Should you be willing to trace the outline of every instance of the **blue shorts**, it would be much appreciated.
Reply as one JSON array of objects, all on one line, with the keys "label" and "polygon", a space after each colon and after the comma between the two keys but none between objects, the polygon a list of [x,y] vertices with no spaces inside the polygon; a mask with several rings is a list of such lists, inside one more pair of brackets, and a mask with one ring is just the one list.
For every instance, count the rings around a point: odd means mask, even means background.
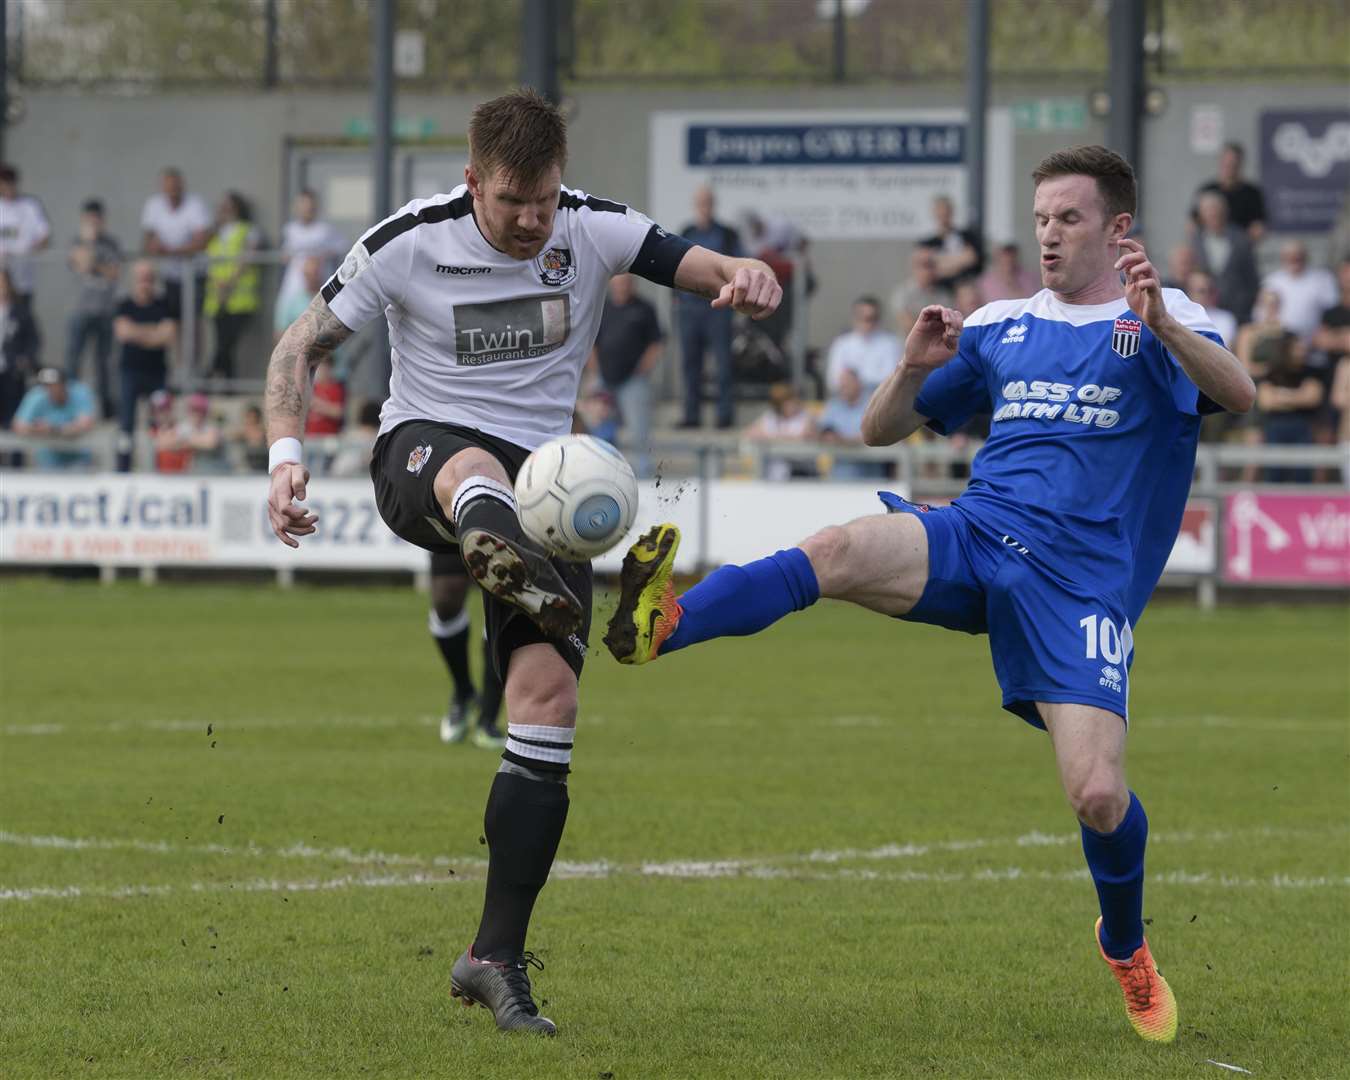
[{"label": "blue shorts", "polygon": [[1036,727],[1045,728],[1034,702],[1085,704],[1110,711],[1127,720],[1128,675],[1133,656],[1133,634],[1124,611],[1112,594],[1075,585],[1045,571],[1033,554],[1013,537],[994,535],[956,506],[927,508],[882,492],[882,500],[891,512],[912,512],[924,525],[928,540],[929,577],[921,598],[904,619],[977,634],[988,633],[993,664],[1003,695],[1003,706]]}]

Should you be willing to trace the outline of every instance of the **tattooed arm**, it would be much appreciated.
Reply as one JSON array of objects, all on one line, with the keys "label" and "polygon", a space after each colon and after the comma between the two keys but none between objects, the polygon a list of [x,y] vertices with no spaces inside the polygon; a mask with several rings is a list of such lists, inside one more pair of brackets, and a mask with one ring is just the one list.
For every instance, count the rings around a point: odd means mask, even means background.
[{"label": "tattooed arm", "polygon": [[333,313],[320,295],[316,295],[304,313],[286,330],[273,351],[266,376],[265,408],[268,445],[283,437],[300,438],[303,432],[311,377],[320,362],[330,356],[353,333]]},{"label": "tattooed arm", "polygon": [[[303,433],[311,375],[319,363],[326,358],[353,333],[332,312],[321,296],[315,296],[308,308],[285,332],[273,352],[267,373],[265,397],[266,429],[269,446],[282,438],[299,439]],[[271,471],[268,501],[269,520],[275,534],[288,546],[298,547],[297,537],[314,533],[317,517],[296,502],[305,500],[309,472],[298,461],[282,461]]]}]

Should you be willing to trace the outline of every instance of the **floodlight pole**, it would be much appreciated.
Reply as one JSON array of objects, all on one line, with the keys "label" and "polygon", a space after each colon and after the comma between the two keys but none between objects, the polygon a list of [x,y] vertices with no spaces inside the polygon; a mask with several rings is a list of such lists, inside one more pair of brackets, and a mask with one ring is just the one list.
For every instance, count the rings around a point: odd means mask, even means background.
[{"label": "floodlight pole", "polygon": [[[394,18],[394,0],[375,0],[373,51],[373,136],[372,140],[373,172],[373,220],[378,222],[393,212],[392,183],[393,173],[394,97],[395,91],[393,63]],[[383,319],[378,319],[374,355],[379,372],[373,383],[386,386],[391,370],[391,361],[387,327]]]},{"label": "floodlight pole", "polygon": [[374,13],[375,25],[373,52],[374,98],[373,137],[372,143],[373,157],[374,193],[373,218],[379,220],[389,215],[393,208],[392,201],[394,86],[393,66],[394,0],[376,0]]},{"label": "floodlight pole", "polygon": [[522,6],[521,82],[531,87],[556,105],[561,99],[558,60],[558,23],[559,13],[552,0],[525,0]]},{"label": "floodlight pole", "polygon": [[967,0],[967,133],[965,154],[967,198],[967,226],[983,239],[986,197],[985,187],[986,165],[986,124],[989,94],[989,68],[990,8],[989,0]]},{"label": "floodlight pole", "polygon": [[264,47],[263,88],[270,90],[276,88],[279,78],[278,35],[278,0],[264,0]]},{"label": "floodlight pole", "polygon": [[8,46],[7,17],[8,5],[7,0],[0,0],[0,161],[5,161],[5,141],[8,111],[7,87],[8,83]]},{"label": "floodlight pole", "polygon": [[1144,98],[1144,59],[1143,42],[1146,25],[1145,0],[1111,0],[1108,31],[1109,45],[1108,87],[1110,103],[1106,137],[1108,147],[1120,154],[1133,166],[1137,176],[1142,174],[1142,121]]},{"label": "floodlight pole", "polygon": [[847,18],[845,8],[845,0],[835,0],[835,6],[832,18],[833,42],[833,82],[842,83],[847,80]]}]

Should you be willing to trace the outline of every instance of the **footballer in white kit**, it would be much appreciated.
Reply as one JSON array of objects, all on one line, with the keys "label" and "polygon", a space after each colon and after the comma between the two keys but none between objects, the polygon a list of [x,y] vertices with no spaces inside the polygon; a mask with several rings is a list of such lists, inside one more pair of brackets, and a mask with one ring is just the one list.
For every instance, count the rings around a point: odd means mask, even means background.
[{"label": "footballer in white kit", "polygon": [[516,514],[511,483],[530,450],[570,430],[581,370],[595,342],[609,278],[623,271],[708,297],[712,305],[761,318],[775,311],[783,295],[770,267],[757,260],[725,257],[670,234],[628,206],[561,186],[567,141],[559,110],[534,92],[521,89],[478,106],[471,119],[465,186],[410,203],[363,235],[306,311],[282,336],[269,365],[266,400],[270,461],[269,516],[276,535],[292,547],[316,528],[316,520],[302,505],[308,482],[300,442],[310,376],[317,364],[352,333],[383,312],[388,324],[393,376],[370,466],[380,513],[394,533],[434,553],[458,553],[486,593],[487,632],[497,669],[504,679],[509,728],[503,758],[488,798],[484,830],[490,853],[484,909],[477,935],[450,972],[453,996],[491,1008],[499,1028],[555,1034],[555,1024],[537,1013],[527,972],[539,962],[524,948],[530,915],[556,854],[568,808],[567,783],[577,712],[577,684],[585,657],[591,618],[591,565],[553,560],[523,535]]}]

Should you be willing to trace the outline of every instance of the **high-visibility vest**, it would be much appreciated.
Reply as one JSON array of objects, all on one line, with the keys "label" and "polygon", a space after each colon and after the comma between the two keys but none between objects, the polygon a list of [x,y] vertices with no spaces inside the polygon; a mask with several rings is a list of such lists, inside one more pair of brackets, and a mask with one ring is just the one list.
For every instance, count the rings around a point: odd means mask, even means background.
[{"label": "high-visibility vest", "polygon": [[218,285],[230,279],[238,268],[240,273],[226,299],[224,311],[230,314],[245,314],[255,312],[260,307],[259,266],[251,263],[238,264],[235,260],[245,252],[252,227],[248,222],[237,221],[220,228],[207,245],[206,251],[210,261],[207,276],[207,287],[203,311],[209,317],[219,314],[221,309],[218,297]]}]

